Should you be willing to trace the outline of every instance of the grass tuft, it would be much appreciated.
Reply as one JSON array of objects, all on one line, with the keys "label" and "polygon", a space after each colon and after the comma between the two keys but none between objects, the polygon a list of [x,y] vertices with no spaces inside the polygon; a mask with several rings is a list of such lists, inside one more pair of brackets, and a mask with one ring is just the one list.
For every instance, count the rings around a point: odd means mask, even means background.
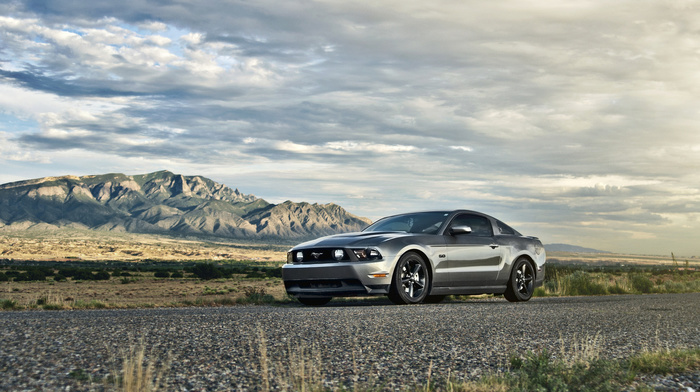
[{"label": "grass tuft", "polygon": [[629,360],[630,369],[637,372],[655,374],[665,374],[680,373],[692,370],[700,369],[700,348],[695,348],[686,350],[678,349],[655,351],[657,352],[647,351],[640,353]]},{"label": "grass tuft", "polygon": [[142,339],[137,346],[133,345],[122,352],[122,361],[121,372],[114,372],[119,374],[119,378],[114,380],[116,390],[122,392],[154,392],[164,387],[165,381],[165,377],[170,367],[170,357],[159,366],[153,358],[146,360],[146,348]]}]

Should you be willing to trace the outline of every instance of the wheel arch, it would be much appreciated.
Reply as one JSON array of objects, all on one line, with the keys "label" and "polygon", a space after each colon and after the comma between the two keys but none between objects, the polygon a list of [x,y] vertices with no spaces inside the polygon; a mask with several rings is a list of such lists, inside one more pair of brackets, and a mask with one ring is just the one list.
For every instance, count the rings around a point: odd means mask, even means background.
[{"label": "wheel arch", "polygon": [[528,254],[526,253],[521,253],[515,256],[511,263],[511,272],[513,268],[514,268],[517,261],[518,260],[522,258],[526,260],[529,263],[532,268],[536,279],[538,276],[538,268],[537,264],[533,258]]},{"label": "wheel arch", "polygon": [[435,267],[432,261],[425,251],[419,247],[408,247],[403,249],[398,253],[392,266],[392,278],[396,271],[396,266],[398,265],[398,261],[406,254],[411,252],[415,253],[425,261],[429,268],[427,268],[429,276],[430,289],[428,293],[432,292],[434,273],[434,269]]}]

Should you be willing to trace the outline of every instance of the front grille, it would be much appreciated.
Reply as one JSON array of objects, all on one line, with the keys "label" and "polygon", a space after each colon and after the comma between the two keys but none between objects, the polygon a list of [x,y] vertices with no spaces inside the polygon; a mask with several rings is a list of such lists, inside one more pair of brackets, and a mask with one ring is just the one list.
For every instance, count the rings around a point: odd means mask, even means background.
[{"label": "front grille", "polygon": [[344,253],[342,260],[336,260],[333,256],[333,252],[337,249],[342,249],[340,248],[317,248],[315,249],[309,249],[299,250],[291,252],[289,259],[291,259],[293,263],[299,263],[296,258],[297,252],[303,252],[303,261],[300,263],[324,263],[333,262],[348,261],[349,259],[347,252],[343,251]]},{"label": "front grille", "polygon": [[337,288],[342,287],[342,282],[339,280],[318,280],[316,281],[305,281],[299,282],[298,286],[303,289],[307,289],[314,288],[312,289],[331,288]]}]

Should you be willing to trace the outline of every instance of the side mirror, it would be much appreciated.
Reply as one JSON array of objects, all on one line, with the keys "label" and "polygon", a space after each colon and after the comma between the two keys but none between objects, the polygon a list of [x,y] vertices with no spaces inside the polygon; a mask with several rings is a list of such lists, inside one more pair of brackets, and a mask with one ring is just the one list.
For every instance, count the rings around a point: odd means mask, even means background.
[{"label": "side mirror", "polygon": [[449,231],[451,235],[468,234],[472,233],[472,231],[471,227],[467,226],[453,226],[455,227],[451,227]]}]

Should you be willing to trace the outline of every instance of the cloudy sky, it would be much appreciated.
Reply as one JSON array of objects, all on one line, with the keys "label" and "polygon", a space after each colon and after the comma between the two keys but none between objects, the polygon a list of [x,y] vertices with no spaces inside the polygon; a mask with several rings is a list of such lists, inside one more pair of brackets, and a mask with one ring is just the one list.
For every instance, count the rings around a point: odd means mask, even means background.
[{"label": "cloudy sky", "polygon": [[700,256],[700,8],[695,1],[434,1],[388,0],[365,2],[297,0],[213,1],[144,1],[27,0],[0,4],[0,183],[53,175],[113,173],[139,174],[164,169],[187,175],[203,175],[274,203],[288,200],[339,204],[353,213],[375,219],[391,213],[438,208],[470,208],[496,215],[526,234],[540,236],[545,243],[567,243],[619,252]]}]

